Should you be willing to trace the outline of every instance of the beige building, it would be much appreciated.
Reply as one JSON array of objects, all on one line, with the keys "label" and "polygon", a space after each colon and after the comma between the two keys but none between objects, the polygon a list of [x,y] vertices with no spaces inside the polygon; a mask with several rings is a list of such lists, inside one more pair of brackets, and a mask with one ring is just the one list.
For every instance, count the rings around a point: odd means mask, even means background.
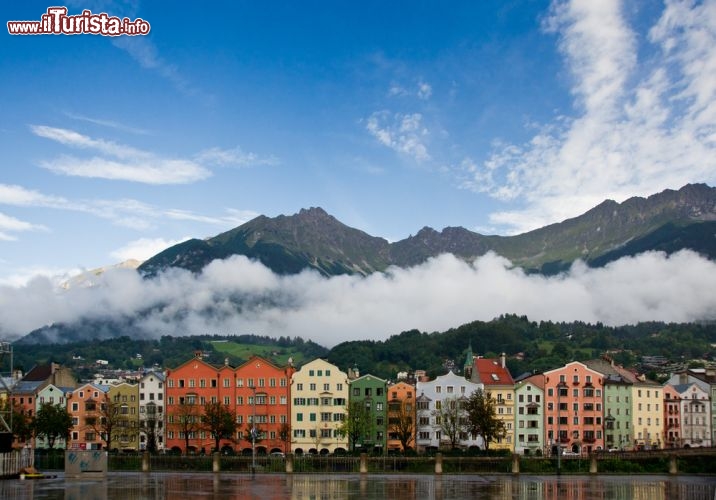
[{"label": "beige building", "polygon": [[663,404],[664,396],[662,387],[655,382],[636,379],[632,387],[632,431],[635,449],[656,449],[664,447],[663,438],[664,423],[663,418]]},{"label": "beige building", "polygon": [[346,415],[349,392],[348,376],[336,366],[320,358],[304,365],[293,374],[291,382],[291,450],[297,454],[310,453],[324,454],[348,450],[348,437],[339,432]]}]

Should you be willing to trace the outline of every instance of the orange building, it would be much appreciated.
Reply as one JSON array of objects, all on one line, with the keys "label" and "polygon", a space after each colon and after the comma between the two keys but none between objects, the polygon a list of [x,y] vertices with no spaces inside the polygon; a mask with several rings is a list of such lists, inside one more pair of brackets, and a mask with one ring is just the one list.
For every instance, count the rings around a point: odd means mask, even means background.
[{"label": "orange building", "polygon": [[102,435],[104,427],[102,423],[103,413],[106,409],[108,398],[107,393],[108,387],[88,383],[73,390],[67,397],[67,409],[72,419],[72,426],[68,443],[68,449],[93,450],[101,450],[104,445],[104,440]]},{"label": "orange building", "polygon": [[237,388],[236,407],[236,416],[239,427],[237,431],[237,450],[240,446],[242,452],[246,453],[251,450],[251,428],[254,421],[257,431],[257,436],[255,444],[257,453],[290,452],[291,432],[290,380],[295,370],[293,366],[279,367],[258,356],[252,356],[248,361],[236,368],[236,384]]},{"label": "orange building", "polygon": [[201,426],[201,417],[204,413],[203,409],[206,404],[212,402],[218,402],[219,398],[217,368],[201,359],[201,353],[197,353],[194,358],[171,370],[167,370],[166,377],[166,446],[168,450],[180,451],[184,453],[195,453],[202,450],[206,452],[210,452],[214,444],[209,434]]},{"label": "orange building", "polygon": [[408,449],[416,449],[415,435],[416,431],[416,417],[415,386],[402,381],[388,387],[387,395],[388,417],[388,424],[387,431],[388,435],[387,446],[387,451],[396,450],[405,451],[401,442],[400,435],[404,434],[406,435],[412,428],[410,441],[406,442]]},{"label": "orange building", "polygon": [[[237,431],[233,439],[221,439],[219,447],[225,451],[236,451],[250,454],[252,449],[251,430],[255,414],[257,434],[254,443],[258,454],[276,451],[286,451],[286,441],[290,422],[289,381],[294,369],[290,366],[281,368],[258,356],[252,356],[247,362],[235,368],[228,364],[228,360],[220,367],[205,362],[198,353],[195,358],[166,373],[166,448],[184,452],[210,452],[215,444],[208,430],[202,427],[201,418],[208,403],[222,403],[236,417]],[[281,425],[286,426],[283,433]]]},{"label": "orange building", "polygon": [[564,366],[545,373],[545,400],[546,404],[545,417],[546,442],[552,453],[557,453],[557,442],[563,450],[582,454],[604,448],[602,399],[603,395],[603,376],[580,362],[571,362]]}]

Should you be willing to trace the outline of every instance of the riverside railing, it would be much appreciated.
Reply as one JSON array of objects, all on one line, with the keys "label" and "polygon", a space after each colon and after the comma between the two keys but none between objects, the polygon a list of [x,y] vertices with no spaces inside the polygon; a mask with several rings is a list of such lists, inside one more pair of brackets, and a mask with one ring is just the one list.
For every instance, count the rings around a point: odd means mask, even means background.
[{"label": "riverside railing", "polygon": [[[366,455],[356,456],[289,455],[285,456],[257,455],[253,472],[251,456],[219,455],[185,455],[133,453],[108,454],[108,471],[118,471],[171,472],[169,471],[256,473],[260,474],[283,473],[401,474],[589,474],[606,473],[610,474],[659,473],[706,473],[716,474],[716,449],[703,449],[699,452],[667,453],[594,454],[589,456],[563,457],[559,466],[555,457],[529,457],[517,455],[487,456],[450,456],[439,454],[432,456],[370,456]],[[62,469],[62,463],[45,454],[37,453],[34,466],[40,470]]]},{"label": "riverside railing", "polygon": [[23,469],[35,466],[34,465],[34,455],[30,449],[24,448],[23,449],[10,451],[5,453],[0,453],[0,477],[4,478],[8,477],[17,476]]}]

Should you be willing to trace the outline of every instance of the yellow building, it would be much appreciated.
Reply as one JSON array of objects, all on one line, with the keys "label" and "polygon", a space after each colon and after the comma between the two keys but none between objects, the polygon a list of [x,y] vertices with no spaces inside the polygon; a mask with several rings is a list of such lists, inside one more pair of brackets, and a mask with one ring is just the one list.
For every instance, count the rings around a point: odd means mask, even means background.
[{"label": "yellow building", "polygon": [[514,420],[515,414],[514,381],[505,363],[505,354],[503,353],[500,358],[494,359],[475,357],[471,366],[466,366],[465,376],[473,382],[484,384],[484,392],[489,393],[496,402],[496,409],[497,417],[505,424],[506,436],[489,445],[491,449],[506,449],[513,450],[515,441],[514,436]]},{"label": "yellow building", "polygon": [[336,366],[320,358],[304,365],[293,374],[291,382],[291,449],[295,454],[312,453],[324,454],[348,450],[348,437],[341,434],[340,429],[346,416],[349,391],[348,376]]},{"label": "yellow building", "polygon": [[111,433],[110,449],[127,450],[139,450],[139,385],[124,383],[108,386],[106,410],[102,412],[106,420],[105,431]]},{"label": "yellow building", "polygon": [[646,449],[663,448],[662,434],[664,429],[663,414],[663,388],[656,382],[636,379],[632,388],[632,433],[634,440],[633,445],[635,449]]}]

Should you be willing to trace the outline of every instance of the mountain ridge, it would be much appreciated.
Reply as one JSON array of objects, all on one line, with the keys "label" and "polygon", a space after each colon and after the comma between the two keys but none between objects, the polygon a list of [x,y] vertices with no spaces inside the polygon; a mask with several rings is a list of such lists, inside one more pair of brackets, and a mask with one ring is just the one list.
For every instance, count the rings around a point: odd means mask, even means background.
[{"label": "mountain ridge", "polygon": [[[192,239],[169,248],[144,262],[138,269],[144,276],[153,276],[173,266],[199,273],[211,261],[239,254],[259,261],[275,272],[281,274],[294,274],[308,268],[327,276],[346,274],[368,274],[385,271],[389,266],[412,267],[442,253],[449,253],[466,260],[477,258],[490,251],[500,254],[529,272],[552,274],[568,269],[574,261],[580,259],[600,267],[619,257],[652,249],[673,252],[687,247],[711,259],[716,259],[716,250],[710,234],[716,235],[716,189],[703,184],[688,184],[678,190],[666,190],[647,197],[632,197],[621,203],[611,200],[606,200],[579,216],[514,236],[485,235],[460,227],[449,226],[439,231],[426,226],[407,238],[391,243],[384,239],[346,225],[320,207],[303,208],[297,214],[272,217],[261,215],[242,225],[204,240]],[[648,241],[659,242],[651,249]],[[636,246],[630,243],[638,240],[640,244]]]}]

